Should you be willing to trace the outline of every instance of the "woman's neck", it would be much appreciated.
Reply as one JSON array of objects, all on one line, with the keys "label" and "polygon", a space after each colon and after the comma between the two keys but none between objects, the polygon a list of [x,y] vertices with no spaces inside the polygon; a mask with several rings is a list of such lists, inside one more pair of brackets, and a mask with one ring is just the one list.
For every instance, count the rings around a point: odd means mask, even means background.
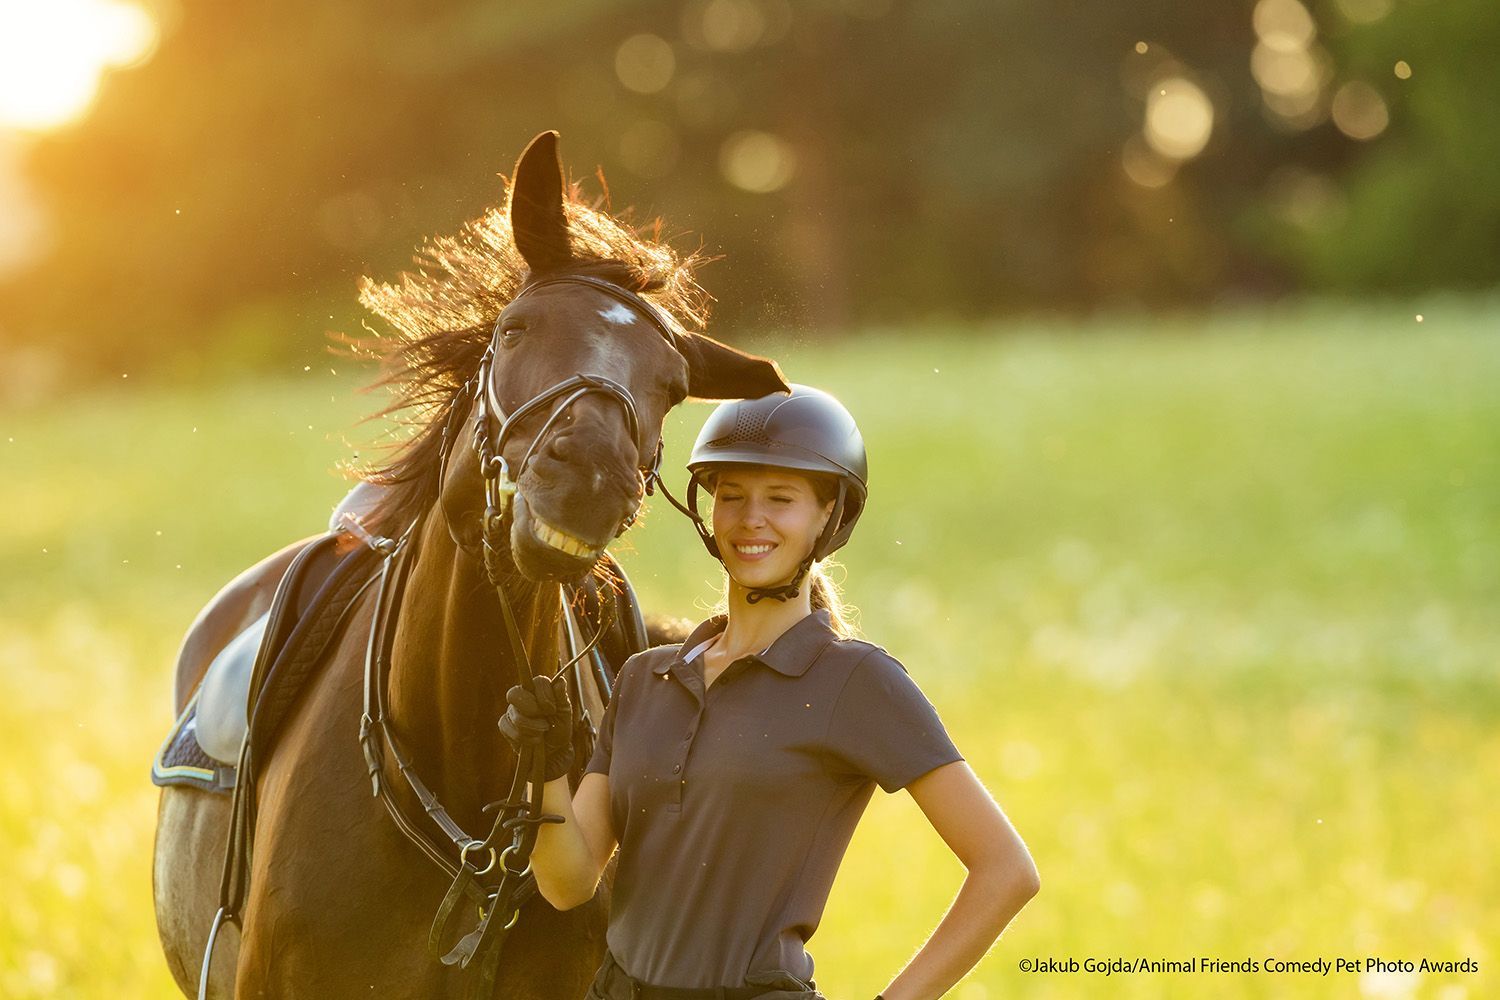
[{"label": "woman's neck", "polygon": [[797,596],[785,601],[765,599],[753,604],[748,601],[748,589],[730,578],[728,588],[728,613],[726,627],[717,644],[716,652],[727,655],[732,659],[763,651],[791,627],[811,613],[810,580],[805,578]]}]

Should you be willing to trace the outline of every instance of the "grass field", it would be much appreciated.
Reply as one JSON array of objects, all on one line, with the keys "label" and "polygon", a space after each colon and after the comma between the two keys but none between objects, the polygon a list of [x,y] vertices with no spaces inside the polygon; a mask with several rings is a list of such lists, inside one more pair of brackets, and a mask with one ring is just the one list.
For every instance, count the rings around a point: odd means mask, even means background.
[{"label": "grass field", "polygon": [[[845,557],[847,589],[871,637],[902,658],[943,714],[957,743],[1031,845],[1044,890],[953,996],[965,1000],[1011,997],[1500,996],[1500,798],[1500,305],[1453,302],[1416,307],[1304,308],[1217,318],[875,332],[859,339],[765,344],[792,378],[835,390],[862,421],[871,454],[873,502]],[[272,379],[173,389],[129,379],[102,391],[0,416],[0,731],[6,762],[0,789],[0,998],[173,996],[154,936],[149,867],[156,797],[148,762],[170,721],[170,665],[183,628],[220,583],[273,547],[318,529],[345,486],[329,469],[373,435],[352,425],[376,401],[352,395],[352,373],[322,368]],[[854,843],[813,946],[819,983],[832,1000],[873,996],[920,945],[955,893],[963,872],[905,795],[877,796]],[[1480,974],[1021,973],[1020,959],[1308,959],[1476,959]],[[715,570],[678,514],[660,502],[621,552],[648,607],[691,615],[709,596]],[[692,405],[673,416],[667,467],[676,471],[707,408]]]}]

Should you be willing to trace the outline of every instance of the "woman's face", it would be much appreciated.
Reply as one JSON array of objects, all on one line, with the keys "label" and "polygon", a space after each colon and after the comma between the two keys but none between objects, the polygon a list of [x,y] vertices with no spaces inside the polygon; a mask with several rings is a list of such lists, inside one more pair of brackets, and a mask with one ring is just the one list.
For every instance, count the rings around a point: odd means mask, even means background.
[{"label": "woman's face", "polygon": [[812,480],[802,474],[772,467],[726,467],[714,482],[712,519],[714,535],[731,578],[747,587],[769,587],[786,583],[795,575],[801,562],[811,551],[834,507],[834,501],[819,502]]}]

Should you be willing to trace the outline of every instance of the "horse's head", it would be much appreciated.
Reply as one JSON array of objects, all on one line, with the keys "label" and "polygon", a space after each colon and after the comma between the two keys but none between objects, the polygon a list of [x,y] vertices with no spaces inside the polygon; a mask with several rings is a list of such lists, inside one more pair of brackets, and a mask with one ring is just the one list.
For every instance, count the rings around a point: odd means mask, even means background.
[{"label": "horse's head", "polygon": [[[556,132],[537,136],[522,155],[513,178],[510,212],[516,247],[530,268],[527,281],[495,322],[488,363],[480,368],[465,433],[457,436],[441,491],[443,510],[461,545],[479,547],[486,508],[494,512],[497,490],[492,480],[487,500],[483,471],[514,483],[508,538],[511,561],[528,579],[578,579],[590,570],[609,542],[633,522],[648,478],[659,459],[665,413],[685,398],[748,398],[787,388],[774,364],[684,330],[639,294],[629,267],[573,254],[565,212],[562,174],[556,151]],[[483,454],[477,463],[468,445],[476,433]]]}]

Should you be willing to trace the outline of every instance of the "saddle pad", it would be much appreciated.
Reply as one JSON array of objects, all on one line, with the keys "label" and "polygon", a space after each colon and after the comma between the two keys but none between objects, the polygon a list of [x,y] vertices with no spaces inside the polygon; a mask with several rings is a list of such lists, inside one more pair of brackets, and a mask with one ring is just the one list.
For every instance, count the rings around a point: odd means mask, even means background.
[{"label": "saddle pad", "polygon": [[185,785],[216,793],[228,794],[233,791],[236,781],[236,767],[217,762],[201,749],[196,736],[198,695],[197,691],[177,719],[152,762],[151,777],[154,784],[162,787]]}]

